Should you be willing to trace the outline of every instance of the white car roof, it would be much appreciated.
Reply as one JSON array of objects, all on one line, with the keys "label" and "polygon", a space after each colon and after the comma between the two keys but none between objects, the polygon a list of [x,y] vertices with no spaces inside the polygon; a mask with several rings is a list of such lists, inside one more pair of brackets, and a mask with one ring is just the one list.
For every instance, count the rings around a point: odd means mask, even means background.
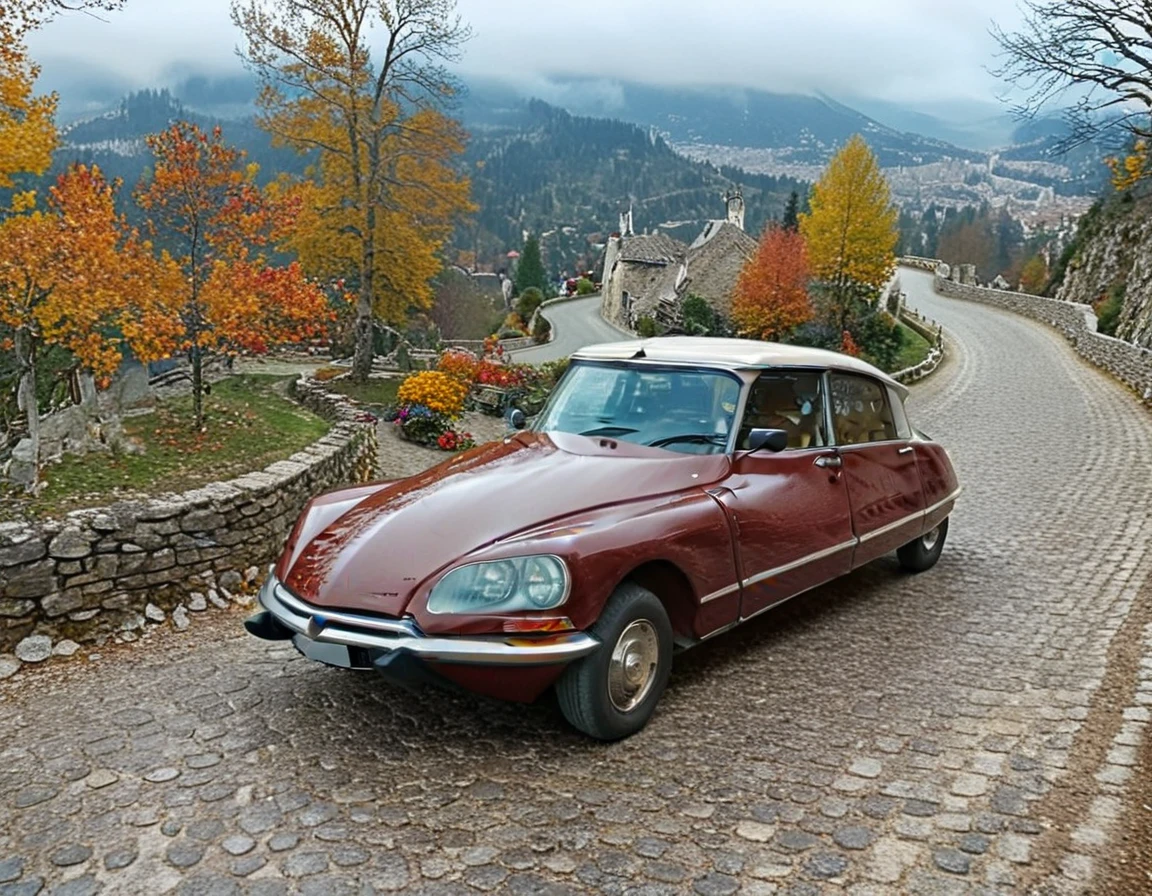
[{"label": "white car roof", "polygon": [[714,366],[732,369],[759,369],[777,367],[793,367],[826,368],[865,374],[882,380],[905,396],[908,389],[874,366],[852,356],[822,349],[745,339],[705,337],[671,336],[598,344],[585,347],[572,354],[572,359],[591,360],[629,360]]}]

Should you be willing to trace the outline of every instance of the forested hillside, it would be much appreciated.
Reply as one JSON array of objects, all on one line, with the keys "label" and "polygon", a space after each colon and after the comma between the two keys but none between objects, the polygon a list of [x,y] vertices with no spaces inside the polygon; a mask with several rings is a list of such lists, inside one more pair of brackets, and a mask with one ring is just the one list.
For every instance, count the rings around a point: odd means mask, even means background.
[{"label": "forested hillside", "polygon": [[746,228],[755,234],[773,217],[779,218],[791,190],[804,191],[805,185],[792,179],[758,175],[687,160],[673,151],[663,138],[637,126],[610,119],[579,117],[535,99],[508,111],[498,121],[490,119],[474,130],[467,157],[473,182],[473,196],[480,208],[471,230],[461,230],[461,248],[477,251],[482,262],[504,248],[518,247],[524,231],[542,235],[550,269],[571,269],[581,257],[587,259],[596,254],[593,244],[618,228],[619,214],[631,205],[636,232],[660,229],[689,240],[695,237],[707,219],[724,217],[723,192],[734,185],[743,185],[747,211]]}]

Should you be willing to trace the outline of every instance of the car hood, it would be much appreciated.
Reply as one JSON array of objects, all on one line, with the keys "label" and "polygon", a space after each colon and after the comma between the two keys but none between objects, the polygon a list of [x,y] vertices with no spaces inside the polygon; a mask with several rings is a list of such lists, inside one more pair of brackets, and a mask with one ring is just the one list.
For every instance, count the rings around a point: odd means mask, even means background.
[{"label": "car hood", "polygon": [[320,605],[400,615],[424,581],[479,549],[530,528],[599,507],[709,485],[727,474],[730,460],[724,455],[686,455],[613,440],[558,433],[521,433],[509,439],[470,450],[409,479],[398,481],[365,495],[363,489],[351,490],[343,503],[339,492],[308,507],[278,571],[287,586],[301,598]]}]

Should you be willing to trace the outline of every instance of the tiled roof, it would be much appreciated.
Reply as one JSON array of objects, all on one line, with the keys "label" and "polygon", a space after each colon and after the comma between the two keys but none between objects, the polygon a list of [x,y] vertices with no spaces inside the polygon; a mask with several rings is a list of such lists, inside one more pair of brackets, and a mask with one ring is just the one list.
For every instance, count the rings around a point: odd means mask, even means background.
[{"label": "tiled roof", "polygon": [[621,242],[619,260],[659,265],[669,264],[680,257],[686,249],[685,245],[665,234],[660,232],[654,234],[624,237]]}]

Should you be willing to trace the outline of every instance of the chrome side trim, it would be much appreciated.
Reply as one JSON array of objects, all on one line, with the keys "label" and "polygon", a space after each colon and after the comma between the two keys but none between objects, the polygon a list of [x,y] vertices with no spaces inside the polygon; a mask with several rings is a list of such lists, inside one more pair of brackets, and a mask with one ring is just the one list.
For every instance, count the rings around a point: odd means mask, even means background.
[{"label": "chrome side trim", "polygon": [[741,586],[739,582],[733,584],[713,592],[704,596],[700,599],[700,603],[704,604],[728,595],[739,590]]},{"label": "chrome side trim", "polygon": [[873,539],[887,534],[912,522],[922,522],[926,511],[915,511],[915,512],[869,532],[859,537],[859,542],[863,544]]},{"label": "chrome side trim", "polygon": [[325,608],[312,606],[292,595],[271,574],[259,592],[259,603],[287,628],[312,641],[369,649],[407,652],[421,659],[464,664],[526,666],[564,663],[586,656],[599,648],[600,642],[590,634],[581,631],[550,635],[541,643],[532,643],[532,635],[517,636],[426,636],[413,622],[339,612],[327,612]]},{"label": "chrome side trim", "polygon": [[[761,573],[744,581],[745,586],[786,572],[805,564],[831,555],[840,550],[844,550],[906,523],[914,517],[925,519],[932,513],[958,498],[963,490],[962,485],[948,496],[922,511],[918,511],[908,516],[863,537],[806,557],[791,564]],[[695,643],[699,643],[730,631],[742,623],[772,609],[777,608],[791,600],[826,583],[822,582],[803,589],[788,597],[765,606],[748,616],[743,616],[699,638]],[[739,586],[735,585],[719,592],[713,592],[716,597],[735,589]],[[712,599],[713,595],[709,595],[704,600]]]},{"label": "chrome side trim", "polygon": [[842,551],[857,547],[857,538],[813,553],[790,563],[761,572],[744,580],[743,586],[747,587],[765,580],[787,573],[807,564],[824,559]]},{"label": "chrome side trim", "polygon": [[963,490],[963,486],[960,486],[950,495],[927,508],[923,511],[923,515],[926,517],[950,502],[954,501],[959,497]]}]

